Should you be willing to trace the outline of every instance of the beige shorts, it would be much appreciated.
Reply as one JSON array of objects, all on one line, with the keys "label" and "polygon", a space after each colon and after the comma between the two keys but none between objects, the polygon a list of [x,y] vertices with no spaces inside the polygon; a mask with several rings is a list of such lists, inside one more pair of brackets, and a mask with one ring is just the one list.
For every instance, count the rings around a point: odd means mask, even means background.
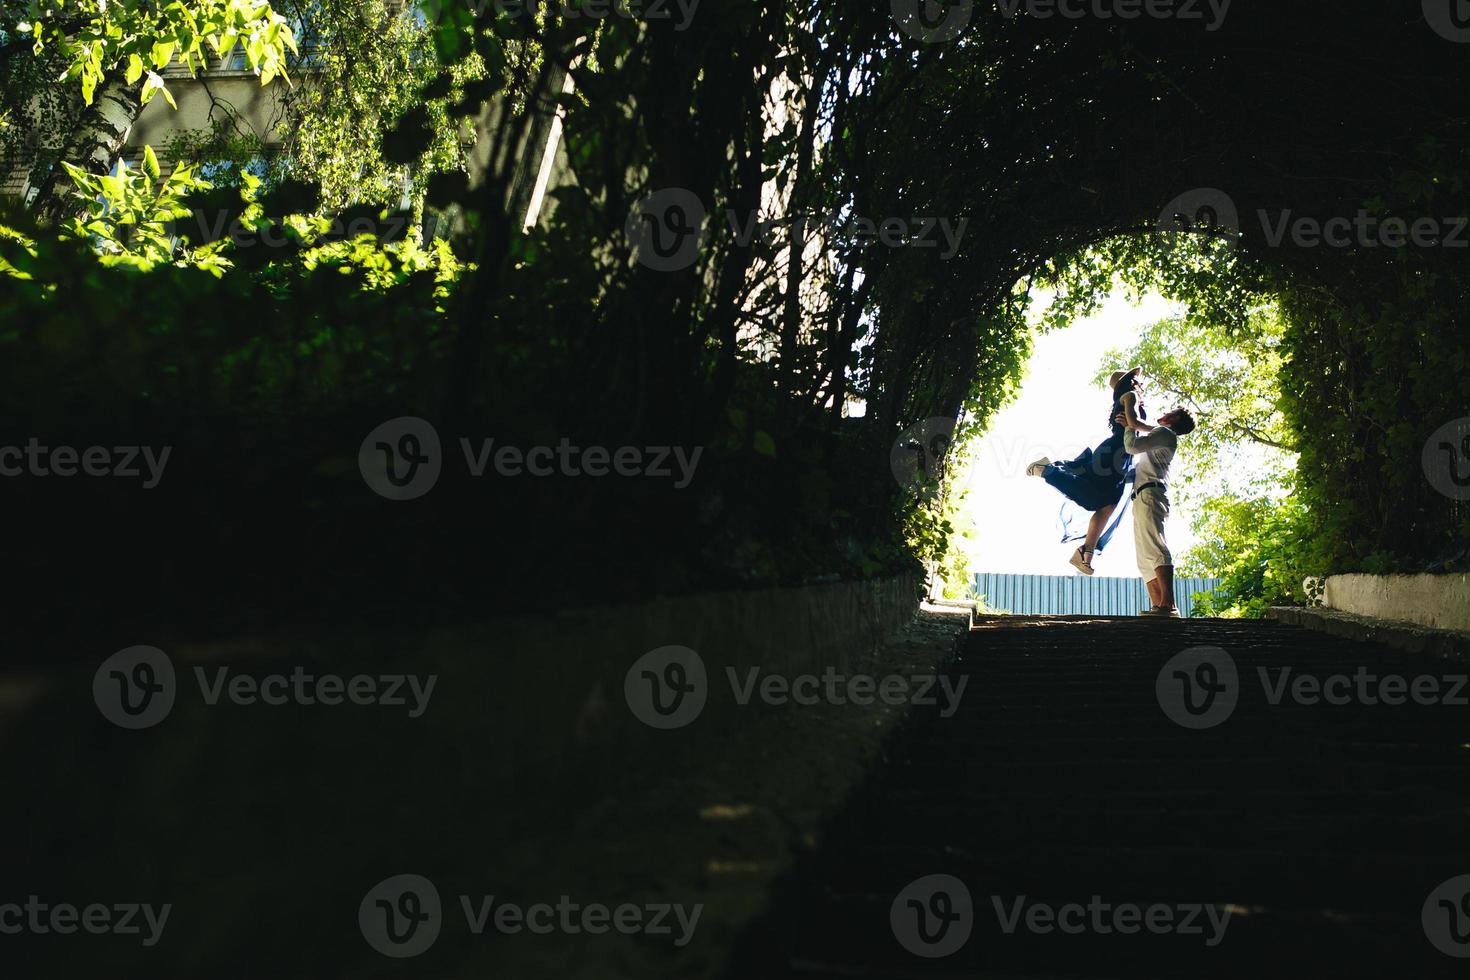
[{"label": "beige shorts", "polygon": [[1173,559],[1165,538],[1165,524],[1170,514],[1170,505],[1166,493],[1156,487],[1144,490],[1133,502],[1135,549],[1139,571],[1145,581],[1156,579],[1158,566],[1173,566]]}]

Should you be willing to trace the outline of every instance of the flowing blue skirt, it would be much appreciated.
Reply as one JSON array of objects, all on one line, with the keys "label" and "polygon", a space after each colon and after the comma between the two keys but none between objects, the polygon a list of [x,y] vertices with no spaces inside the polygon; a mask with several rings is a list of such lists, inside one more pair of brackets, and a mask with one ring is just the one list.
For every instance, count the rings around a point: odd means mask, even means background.
[{"label": "flowing blue skirt", "polygon": [[[1133,461],[1123,446],[1123,436],[1120,428],[1095,449],[1086,449],[1076,459],[1048,464],[1042,477],[1074,504],[1092,513],[1123,501],[1109,526],[1099,540],[1097,550],[1102,551],[1111,539],[1126,512],[1128,503],[1124,496],[1127,485],[1133,481]],[[1072,527],[1078,522],[1065,503],[1062,509],[1063,542],[1083,541],[1086,536],[1086,521],[1081,522],[1080,532]]]}]

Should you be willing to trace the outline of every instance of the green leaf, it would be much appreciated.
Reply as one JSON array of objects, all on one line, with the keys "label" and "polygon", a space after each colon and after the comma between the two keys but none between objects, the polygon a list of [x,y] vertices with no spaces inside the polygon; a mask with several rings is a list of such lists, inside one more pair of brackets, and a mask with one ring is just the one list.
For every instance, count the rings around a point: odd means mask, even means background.
[{"label": "green leaf", "polygon": [[770,434],[762,430],[757,430],[754,435],[753,440],[753,447],[756,453],[765,456],[774,458],[776,455],[776,448],[774,440]]},{"label": "green leaf", "polygon": [[148,71],[142,90],[140,100],[141,104],[147,105],[155,92],[161,93],[171,107],[177,110],[177,105],[171,94],[167,89],[163,79],[156,72]]},{"label": "green leaf", "polygon": [[135,53],[131,53],[128,58],[128,62],[125,76],[125,80],[128,85],[136,83],[141,77],[144,70],[144,65],[142,59]]},{"label": "green leaf", "polygon": [[172,58],[176,45],[173,41],[157,41],[152,45],[151,56],[154,69],[163,69]]},{"label": "green leaf", "polygon": [[160,168],[155,154],[151,145],[144,145],[142,165],[144,171],[150,178],[155,179],[159,178],[160,174]]}]

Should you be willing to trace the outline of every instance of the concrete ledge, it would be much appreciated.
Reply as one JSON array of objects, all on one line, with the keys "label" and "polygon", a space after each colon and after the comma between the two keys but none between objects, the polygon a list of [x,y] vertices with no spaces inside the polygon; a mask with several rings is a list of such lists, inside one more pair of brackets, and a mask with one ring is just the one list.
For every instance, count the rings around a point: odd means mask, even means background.
[{"label": "concrete ledge", "polygon": [[1288,624],[1312,629],[1351,640],[1381,644],[1412,653],[1460,659],[1470,659],[1470,632],[1427,627],[1414,623],[1360,615],[1329,608],[1273,607],[1267,613],[1269,618]]},{"label": "concrete ledge", "polygon": [[1326,578],[1324,600],[1325,606],[1340,612],[1386,620],[1407,622],[1434,629],[1470,631],[1470,574],[1420,575],[1387,575],[1345,574]]},{"label": "concrete ledge", "polygon": [[[563,777],[585,795],[616,791],[627,758],[652,758],[665,751],[672,736],[639,722],[625,701],[626,675],[639,657],[656,648],[679,645],[694,650],[707,665],[709,700],[696,725],[677,737],[712,744],[766,708],[738,704],[727,673],[745,678],[751,669],[788,676],[866,671],[880,646],[914,622],[923,592],[918,574],[884,579],[659,599],[635,605],[594,607],[431,630],[390,631],[360,627],[165,645],[185,685],[192,684],[195,668],[262,674],[288,673],[299,665],[347,676],[407,672],[438,678],[432,709],[403,735],[443,751],[445,745],[477,744],[475,763],[494,785],[547,783]],[[380,737],[384,721],[368,712],[236,713],[208,709],[195,694],[180,704],[154,739],[199,745],[221,738],[264,751],[315,742],[326,752],[340,750],[344,768],[373,766],[350,747]],[[42,709],[60,711],[68,720],[35,720],[40,732],[101,723],[90,692],[95,663],[72,666],[53,676],[0,677],[0,745],[15,738],[15,728]],[[973,621],[968,609],[948,610],[945,619],[958,631]],[[248,736],[234,728],[241,723],[255,726]]]},{"label": "concrete ledge", "polygon": [[921,612],[946,619],[963,620],[967,629],[973,628],[979,616],[977,603],[972,600],[931,599],[923,602],[920,608]]}]

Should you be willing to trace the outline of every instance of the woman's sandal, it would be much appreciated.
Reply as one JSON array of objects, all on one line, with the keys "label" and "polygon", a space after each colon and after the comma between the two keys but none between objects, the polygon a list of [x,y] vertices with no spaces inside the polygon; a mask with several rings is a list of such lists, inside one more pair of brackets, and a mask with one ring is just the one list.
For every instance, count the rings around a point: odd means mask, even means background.
[{"label": "woman's sandal", "polygon": [[1092,576],[1094,573],[1091,563],[1091,557],[1096,552],[1086,552],[1080,545],[1070,559],[1070,563],[1085,575]]}]

